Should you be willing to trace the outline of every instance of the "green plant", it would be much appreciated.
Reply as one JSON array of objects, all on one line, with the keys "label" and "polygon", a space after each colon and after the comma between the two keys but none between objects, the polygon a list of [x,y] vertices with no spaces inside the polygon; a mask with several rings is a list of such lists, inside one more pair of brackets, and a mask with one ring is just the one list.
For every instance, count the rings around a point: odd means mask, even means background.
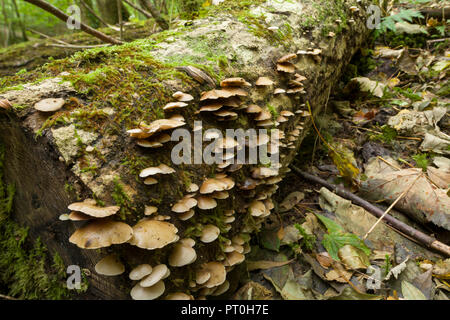
[{"label": "green plant", "polygon": [[325,234],[322,243],[325,248],[332,258],[339,261],[340,259],[338,255],[338,252],[340,248],[346,245],[351,245],[362,250],[365,254],[370,255],[371,251],[357,235],[345,232],[343,228],[338,224],[332,220],[320,214],[315,214],[319,219],[325,226],[327,228],[328,234]]},{"label": "green plant", "polygon": [[378,33],[385,33],[387,30],[396,31],[396,26],[394,25],[398,22],[406,22],[404,21],[412,22],[413,17],[414,18],[423,18],[423,16],[419,11],[412,9],[401,9],[397,14],[391,15],[381,18],[381,21],[376,31]]},{"label": "green plant", "polygon": [[416,163],[417,167],[421,168],[424,172],[427,170],[427,167],[429,163],[428,158],[428,154],[426,153],[418,153],[420,154],[413,155],[412,158]]},{"label": "green plant", "polygon": [[294,226],[299,232],[302,237],[301,242],[301,246],[308,250],[308,251],[312,251],[314,248],[315,240],[316,242],[316,238],[315,236],[308,233],[306,231],[300,224],[294,224]]},{"label": "green plant", "polygon": [[387,275],[390,271],[392,267],[390,256],[391,255],[387,254],[385,256],[385,260],[383,265],[382,266],[383,271],[384,273],[384,277],[388,276]]}]

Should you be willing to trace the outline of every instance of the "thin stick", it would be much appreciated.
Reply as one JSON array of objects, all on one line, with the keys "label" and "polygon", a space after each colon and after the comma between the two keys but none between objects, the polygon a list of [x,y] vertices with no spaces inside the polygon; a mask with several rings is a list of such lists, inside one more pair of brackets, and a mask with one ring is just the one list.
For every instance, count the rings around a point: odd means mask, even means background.
[{"label": "thin stick", "polygon": [[141,13],[149,19],[153,17],[152,16],[150,13],[135,5],[134,4],[127,0],[121,0],[136,10]]},{"label": "thin stick", "polygon": [[[59,9],[48,3],[42,0],[23,0],[30,3],[50,13],[61,20],[67,23],[69,16]],[[87,25],[83,23],[78,21],[80,25],[81,30],[107,43],[116,44],[122,44],[123,42],[119,40],[113,38],[99,31],[94,29]]]},{"label": "thin stick", "polygon": [[372,227],[368,230],[366,234],[364,235],[363,240],[365,240],[368,236],[374,229],[379,223],[397,203],[399,201],[407,194],[418,179],[420,177],[424,174],[422,173],[418,175],[417,175],[416,179],[412,182],[410,186],[399,196],[379,218]]},{"label": "thin stick", "polygon": [[0,295],[0,299],[9,300],[19,300],[19,299],[9,296],[1,294]]},{"label": "thin stick", "polygon": [[29,28],[27,28],[28,30],[41,36],[47,39],[55,41],[64,45],[70,45],[70,44],[63,41],[59,39],[56,39],[49,36],[36,30]]},{"label": "thin stick", "polygon": [[110,27],[111,26],[98,15],[97,14],[93,9],[84,2],[84,0],[80,0],[81,4],[95,17],[103,24],[108,27]]},{"label": "thin stick", "polygon": [[49,44],[46,46],[53,47],[67,48],[76,49],[89,49],[91,48],[106,47],[111,45],[109,44],[89,45],[80,45],[62,44]]},{"label": "thin stick", "polygon": [[[421,244],[438,251],[450,258],[450,246],[447,245],[424,233],[413,228],[405,223],[402,222],[387,214],[383,219],[386,223],[393,227],[394,230],[399,231],[399,233],[403,233],[417,240]],[[351,201],[367,210],[370,213],[380,218],[384,213],[381,209],[365,200],[346,190],[345,188],[331,184],[320,178],[302,171],[291,164],[292,170],[302,177],[308,180],[322,185],[339,195]]]}]

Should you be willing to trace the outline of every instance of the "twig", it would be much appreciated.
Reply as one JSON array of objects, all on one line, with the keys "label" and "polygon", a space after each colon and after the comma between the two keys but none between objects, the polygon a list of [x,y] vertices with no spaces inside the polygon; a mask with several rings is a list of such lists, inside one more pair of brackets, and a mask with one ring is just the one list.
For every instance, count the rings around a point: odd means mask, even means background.
[{"label": "twig", "polygon": [[96,13],[91,7],[86,4],[84,0],[80,0],[81,4],[95,17],[103,24],[108,27],[110,27],[111,26],[98,15]]},{"label": "twig", "polygon": [[118,17],[120,28],[120,39],[122,42],[123,38],[123,29],[122,12],[122,1],[120,0],[116,0],[118,9]]},{"label": "twig", "polygon": [[53,38],[40,32],[30,28],[26,28],[32,32],[40,35],[50,40],[60,43],[61,44],[48,44],[47,46],[57,47],[66,48],[81,49],[85,49],[101,47],[109,46],[109,44],[89,45],[73,45],[63,41],[62,40]]},{"label": "twig", "polygon": [[129,6],[133,8],[144,15],[145,16],[150,19],[151,17],[152,19],[152,15],[150,13],[135,5],[129,1],[127,0],[121,0],[124,2],[129,5]]},{"label": "twig", "polygon": [[0,295],[0,299],[9,300],[19,300],[19,299],[9,296],[1,294]]},{"label": "twig", "polygon": [[418,175],[417,175],[416,179],[412,182],[410,186],[399,196],[379,218],[372,227],[368,230],[366,234],[364,235],[363,240],[365,240],[368,236],[374,229],[379,223],[397,203],[399,201],[408,193],[418,179],[420,177],[424,174],[422,173]]},{"label": "twig", "polygon": [[[413,228],[389,215],[386,215],[383,219],[386,223],[393,227],[395,230],[405,234],[415,239],[421,244],[440,252],[446,256],[450,257],[450,246],[447,245],[424,233]],[[370,213],[380,218],[384,213],[381,209],[365,200],[346,190],[345,188],[331,184],[320,178],[302,171],[291,164],[292,170],[302,177],[310,181],[320,184],[333,191],[340,196],[350,200],[365,209]]]},{"label": "twig", "polygon": [[[23,0],[30,3],[50,13],[61,20],[67,23],[69,16],[59,9],[48,3],[44,1],[40,0]],[[94,29],[87,25],[83,23],[78,21],[80,25],[81,30],[107,43],[116,44],[122,44],[123,42],[119,40],[113,38],[99,31]]]}]

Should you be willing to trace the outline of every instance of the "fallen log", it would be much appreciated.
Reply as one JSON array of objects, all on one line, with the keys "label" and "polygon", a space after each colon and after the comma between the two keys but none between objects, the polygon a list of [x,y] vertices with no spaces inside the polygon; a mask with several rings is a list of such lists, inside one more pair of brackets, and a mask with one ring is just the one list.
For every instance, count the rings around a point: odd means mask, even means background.
[{"label": "fallen log", "polygon": [[[28,227],[32,239],[40,238],[50,251],[59,253],[66,265],[75,265],[90,271],[89,290],[78,298],[125,299],[131,295],[149,298],[148,293],[128,278],[128,272],[140,264],[169,265],[170,276],[156,285],[160,293],[184,292],[197,298],[225,292],[227,288],[226,274],[245,259],[252,233],[258,231],[273,206],[271,199],[310,126],[310,115],[305,105],[309,100],[315,115],[320,112],[332,87],[366,36],[364,2],[316,0],[311,2],[289,1],[257,1],[251,7],[231,0],[212,7],[206,17],[145,39],[122,45],[82,51],[68,58],[52,62],[32,72],[3,78],[0,99],[6,99],[14,106],[0,115],[0,137],[7,150],[5,161],[5,179],[16,186],[13,218]],[[281,135],[279,153],[274,146],[271,155],[279,155],[279,164],[263,162],[242,165],[173,163],[173,148],[178,144],[168,141],[162,130],[178,126],[192,133],[216,128],[223,132],[227,129],[270,129],[267,134],[258,136],[257,145],[274,145],[276,128]],[[125,266],[126,274],[114,277],[100,275],[94,268],[98,261],[111,253],[116,254]],[[186,238],[195,239],[195,257],[186,264],[177,262],[173,252],[183,250],[192,253],[192,242]],[[101,238],[99,233],[116,230],[112,238]],[[156,231],[156,224],[165,230],[164,236]],[[199,275],[209,274],[210,280],[198,279]],[[90,221],[70,221],[76,216]],[[189,145],[193,155],[200,149]],[[96,234],[95,238],[85,236],[88,231]],[[201,131],[194,121],[203,121]],[[221,141],[223,149],[228,149],[228,142]],[[111,216],[102,219],[105,209]],[[349,9],[356,4],[360,10]]]}]

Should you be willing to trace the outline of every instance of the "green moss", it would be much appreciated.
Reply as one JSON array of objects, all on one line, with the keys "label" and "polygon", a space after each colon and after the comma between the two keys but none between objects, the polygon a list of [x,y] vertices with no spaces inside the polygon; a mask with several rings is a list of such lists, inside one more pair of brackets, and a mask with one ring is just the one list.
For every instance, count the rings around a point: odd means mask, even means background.
[{"label": "green moss", "polygon": [[27,228],[23,228],[11,219],[13,200],[15,188],[11,185],[5,186],[3,182],[4,156],[5,151],[3,145],[0,145],[0,271],[0,287],[10,296],[21,299],[61,299],[69,297],[69,292],[65,285],[64,280],[66,276],[64,263],[58,254],[54,254],[52,259],[49,255],[48,251],[42,243],[39,238],[33,243],[27,241],[28,232]]},{"label": "green moss", "polygon": [[126,220],[127,216],[135,212],[135,209],[130,198],[129,197],[125,192],[119,178],[117,177],[115,178],[114,179],[114,188],[112,193],[112,197],[114,200],[116,205],[120,207],[119,216],[122,220]]}]

